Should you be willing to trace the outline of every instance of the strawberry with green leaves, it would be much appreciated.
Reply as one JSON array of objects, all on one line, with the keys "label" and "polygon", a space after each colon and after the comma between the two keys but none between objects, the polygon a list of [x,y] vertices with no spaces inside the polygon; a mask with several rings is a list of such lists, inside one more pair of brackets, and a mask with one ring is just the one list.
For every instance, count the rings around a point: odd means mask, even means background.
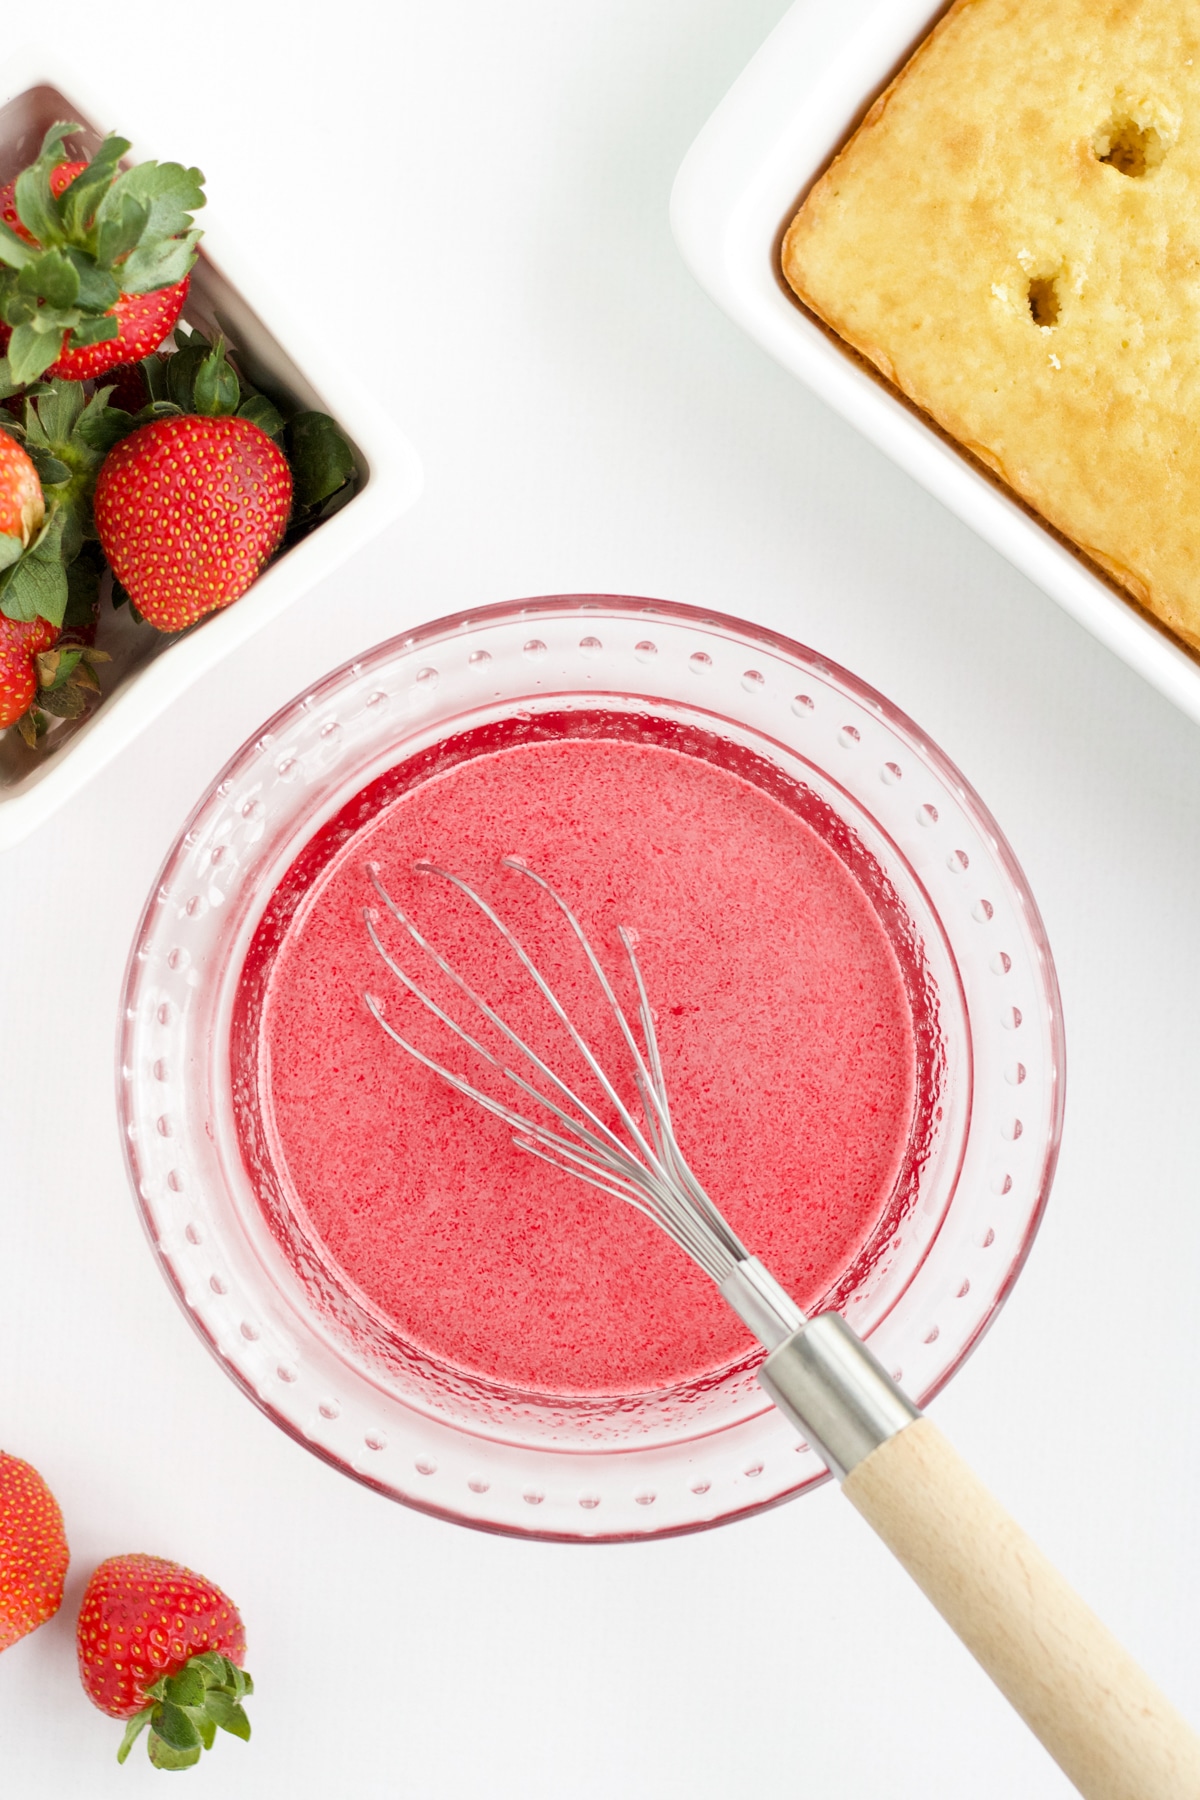
[{"label": "strawberry with green leaves", "polygon": [[174,356],[144,359],[140,369],[154,399],[133,418],[113,406],[85,428],[92,441],[113,444],[96,480],[92,512],[100,543],[115,576],[142,617],[163,631],[179,631],[242,595],[280,545],[287,530],[298,536],[353,493],[354,455],[332,420],[314,411],[295,414],[287,423],[270,400],[246,385],[226,359],[224,343],[177,331]]},{"label": "strawberry with green leaves", "polygon": [[61,1604],[64,1579],[69,1559],[61,1511],[43,1478],[29,1463],[0,1451],[0,1652],[54,1616]]},{"label": "strawberry with green leaves", "polygon": [[[40,654],[50,651],[59,636],[58,629],[41,618],[18,622],[0,614],[0,730],[21,722],[35,704],[41,683],[37,662]],[[36,743],[36,723],[33,728]]]},{"label": "strawberry with green leaves", "polygon": [[123,1763],[141,1732],[148,1728],[149,1759],[156,1767],[175,1770],[193,1766],[213,1743],[218,1728],[248,1741],[251,1725],[240,1702],[254,1690],[252,1680],[241,1667],[245,1654],[245,1629],[236,1607],[216,1585],[175,1562],[141,1554],[114,1557],[101,1564],[88,1583],[78,1619],[77,1644],[81,1680],[91,1702],[110,1716],[129,1721],[117,1758]]},{"label": "strawberry with green leaves", "polygon": [[[45,505],[42,487],[33,461],[12,435],[0,429],[0,583],[9,578],[43,528]],[[0,612],[0,730],[18,722],[32,706],[40,684],[34,661],[39,654],[50,650],[59,635],[58,624],[42,618],[33,606],[20,608],[17,618]]]},{"label": "strawberry with green leaves", "polygon": [[64,139],[83,128],[66,121],[49,128],[36,161],[0,193],[0,347],[8,350],[0,369],[8,394],[47,373],[73,380],[86,380],[151,353],[171,331],[182,309],[199,236],[191,215],[204,204],[203,178],[198,169],[148,162],[123,171],[118,166],[130,143],[111,134],[87,163],[65,157]]},{"label": "strawberry with green leaves", "polygon": [[[179,323],[199,236],[191,214],[204,203],[201,173],[174,163],[119,167],[128,141],[110,135],[89,161],[70,157],[66,141],[82,127],[65,121],[49,128],[35,162],[0,190],[0,501],[0,731],[14,723],[32,747],[55,720],[79,720],[100,692],[94,665],[110,660],[94,643],[110,569],[113,606],[132,600],[134,615],[164,631],[178,631],[239,598],[282,545],[296,541],[353,497],[358,483],[354,454],[331,418],[314,410],[285,414],[225,359],[224,346]],[[112,370],[114,382],[91,385]]]},{"label": "strawberry with green leaves", "polygon": [[[103,454],[88,442],[89,429],[98,414],[106,410],[107,398],[103,392],[88,400],[82,384],[62,381],[51,384],[41,383],[21,403],[18,414],[0,412],[0,496],[4,491],[3,472],[20,457],[22,474],[27,463],[38,486],[37,500],[31,502],[29,515],[37,527],[22,538],[0,536],[0,612],[12,618],[32,618],[36,613],[61,627],[68,593],[66,570],[93,531],[90,512],[91,492]],[[0,505],[0,531],[9,532],[4,510]]]},{"label": "strawberry with green leaves", "polygon": [[227,361],[223,342],[177,327],[173,354],[151,354],[90,394],[79,381],[41,379],[0,410],[0,731],[13,723],[33,748],[54,719],[79,720],[100,695],[96,667],[110,658],[94,645],[106,567],[114,572],[113,605],[131,599],[140,618],[164,631],[177,631],[238,598],[284,541],[296,541],[354,496],[357,475],[354,453],[330,417],[311,410],[285,416]]},{"label": "strawberry with green leaves", "polygon": [[86,440],[108,403],[104,392],[87,400],[81,383],[43,384],[23,402],[18,417],[6,411],[0,435],[0,730],[16,724],[31,748],[47,728],[48,717],[80,718],[99,693],[94,666],[109,659],[92,644],[103,560],[92,538],[91,491],[103,454]]},{"label": "strawberry with green leaves", "polygon": [[143,618],[164,632],[180,631],[204,615],[228,605],[246,591],[281,542],[291,510],[292,476],[285,456],[261,428],[245,417],[183,414],[145,424],[116,445],[102,465],[94,497],[95,524],[111,568]]}]

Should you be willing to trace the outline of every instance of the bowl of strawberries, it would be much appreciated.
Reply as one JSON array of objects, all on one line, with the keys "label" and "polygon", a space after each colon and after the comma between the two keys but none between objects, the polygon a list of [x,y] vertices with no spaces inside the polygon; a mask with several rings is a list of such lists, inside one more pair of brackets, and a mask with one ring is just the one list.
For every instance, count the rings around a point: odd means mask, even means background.
[{"label": "bowl of strawberries", "polygon": [[192,684],[413,502],[421,486],[417,456],[391,421],[307,340],[306,330],[226,251],[218,261],[195,216],[206,205],[202,172],[178,162],[128,161],[129,140],[96,130],[91,112],[40,70],[0,111],[0,848],[36,827]]}]

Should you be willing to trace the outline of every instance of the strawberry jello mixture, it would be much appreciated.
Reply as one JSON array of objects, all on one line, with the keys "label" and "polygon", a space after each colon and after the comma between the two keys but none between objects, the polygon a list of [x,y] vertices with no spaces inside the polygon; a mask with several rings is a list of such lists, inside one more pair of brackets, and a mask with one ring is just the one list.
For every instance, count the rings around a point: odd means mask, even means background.
[{"label": "strawberry jello mixture", "polygon": [[747,1244],[806,1308],[821,1300],[865,1256],[895,1200],[921,1112],[912,1005],[891,937],[823,811],[694,735],[635,721],[583,727],[566,719],[511,724],[453,741],[376,781],[310,844],[272,899],[246,963],[233,1046],[245,1155],[273,1219],[302,1240],[364,1313],[440,1364],[528,1393],[602,1396],[650,1392],[705,1377],[749,1352],[752,1341],[707,1280],[647,1218],[513,1146],[510,1130],[406,1056],[368,1013],[363,994],[376,994],[394,1028],[498,1097],[503,1088],[390,977],[368,939],[363,908],[377,907],[380,933],[403,966],[466,1024],[468,1011],[379,904],[367,868],[373,862],[394,899],[471,983],[598,1107],[579,1061],[501,939],[446,882],[413,869],[423,857],[472,878],[516,930],[606,1064],[623,1067],[615,1029],[563,921],[527,879],[498,865],[514,855],[551,880],[577,912],[627,1002],[634,994],[615,934],[631,926],[654,1010],[678,1140],[700,1180]]}]

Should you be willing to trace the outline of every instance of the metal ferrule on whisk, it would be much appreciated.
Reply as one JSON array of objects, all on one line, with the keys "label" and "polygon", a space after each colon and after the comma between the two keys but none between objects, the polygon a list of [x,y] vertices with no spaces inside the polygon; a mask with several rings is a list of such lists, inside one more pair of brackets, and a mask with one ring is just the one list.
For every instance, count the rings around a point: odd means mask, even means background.
[{"label": "metal ferrule on whisk", "polygon": [[922,1415],[838,1313],[826,1312],[809,1321],[771,1352],[757,1374],[760,1383],[781,1411],[803,1434],[840,1481],[874,1450]]},{"label": "metal ferrule on whisk", "polygon": [[710,1277],[733,1310],[769,1353],[758,1377],[766,1392],[840,1479],[920,1414],[840,1316],[827,1312],[810,1321],[762,1263],[747,1250],[692,1173],[675,1138],[649,998],[634,948],[634,934],[622,927],[618,935],[636,985],[640,1042],[579,920],[548,881],[517,858],[504,858],[502,867],[533,882],[554,904],[577,941],[624,1041],[639,1102],[631,1109],[535,963],[491,904],[464,877],[425,862],[416,871],[443,879],[465,896],[507,943],[554,1014],[603,1095],[604,1111],[587,1102],[511,1028],[436,949],[388,893],[376,865],[367,865],[374,889],[396,925],[527,1066],[524,1075],[464,1027],[400,966],[379,935],[377,914],[365,908],[365,927],[384,964],[404,989],[456,1039],[518,1091],[527,1110],[518,1111],[426,1054],[388,1022],[376,997],[364,995],[366,1006],[389,1037],[419,1063],[513,1128],[515,1145],[651,1217]]},{"label": "metal ferrule on whisk", "polygon": [[756,1257],[737,1262],[718,1288],[724,1299],[770,1353],[758,1373],[759,1381],[779,1409],[795,1425],[840,1480],[890,1437],[921,1415],[839,1314],[829,1311],[809,1321]]}]

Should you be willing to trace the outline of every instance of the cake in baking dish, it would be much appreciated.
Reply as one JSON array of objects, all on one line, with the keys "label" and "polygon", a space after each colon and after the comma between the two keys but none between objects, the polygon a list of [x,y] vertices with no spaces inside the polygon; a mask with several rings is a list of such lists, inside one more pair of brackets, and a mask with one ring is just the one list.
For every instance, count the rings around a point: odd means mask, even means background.
[{"label": "cake in baking dish", "polygon": [[782,269],[799,298],[949,433],[1189,644],[1200,648],[1200,5],[1182,0],[958,0],[916,52],[806,199],[785,236]]}]

